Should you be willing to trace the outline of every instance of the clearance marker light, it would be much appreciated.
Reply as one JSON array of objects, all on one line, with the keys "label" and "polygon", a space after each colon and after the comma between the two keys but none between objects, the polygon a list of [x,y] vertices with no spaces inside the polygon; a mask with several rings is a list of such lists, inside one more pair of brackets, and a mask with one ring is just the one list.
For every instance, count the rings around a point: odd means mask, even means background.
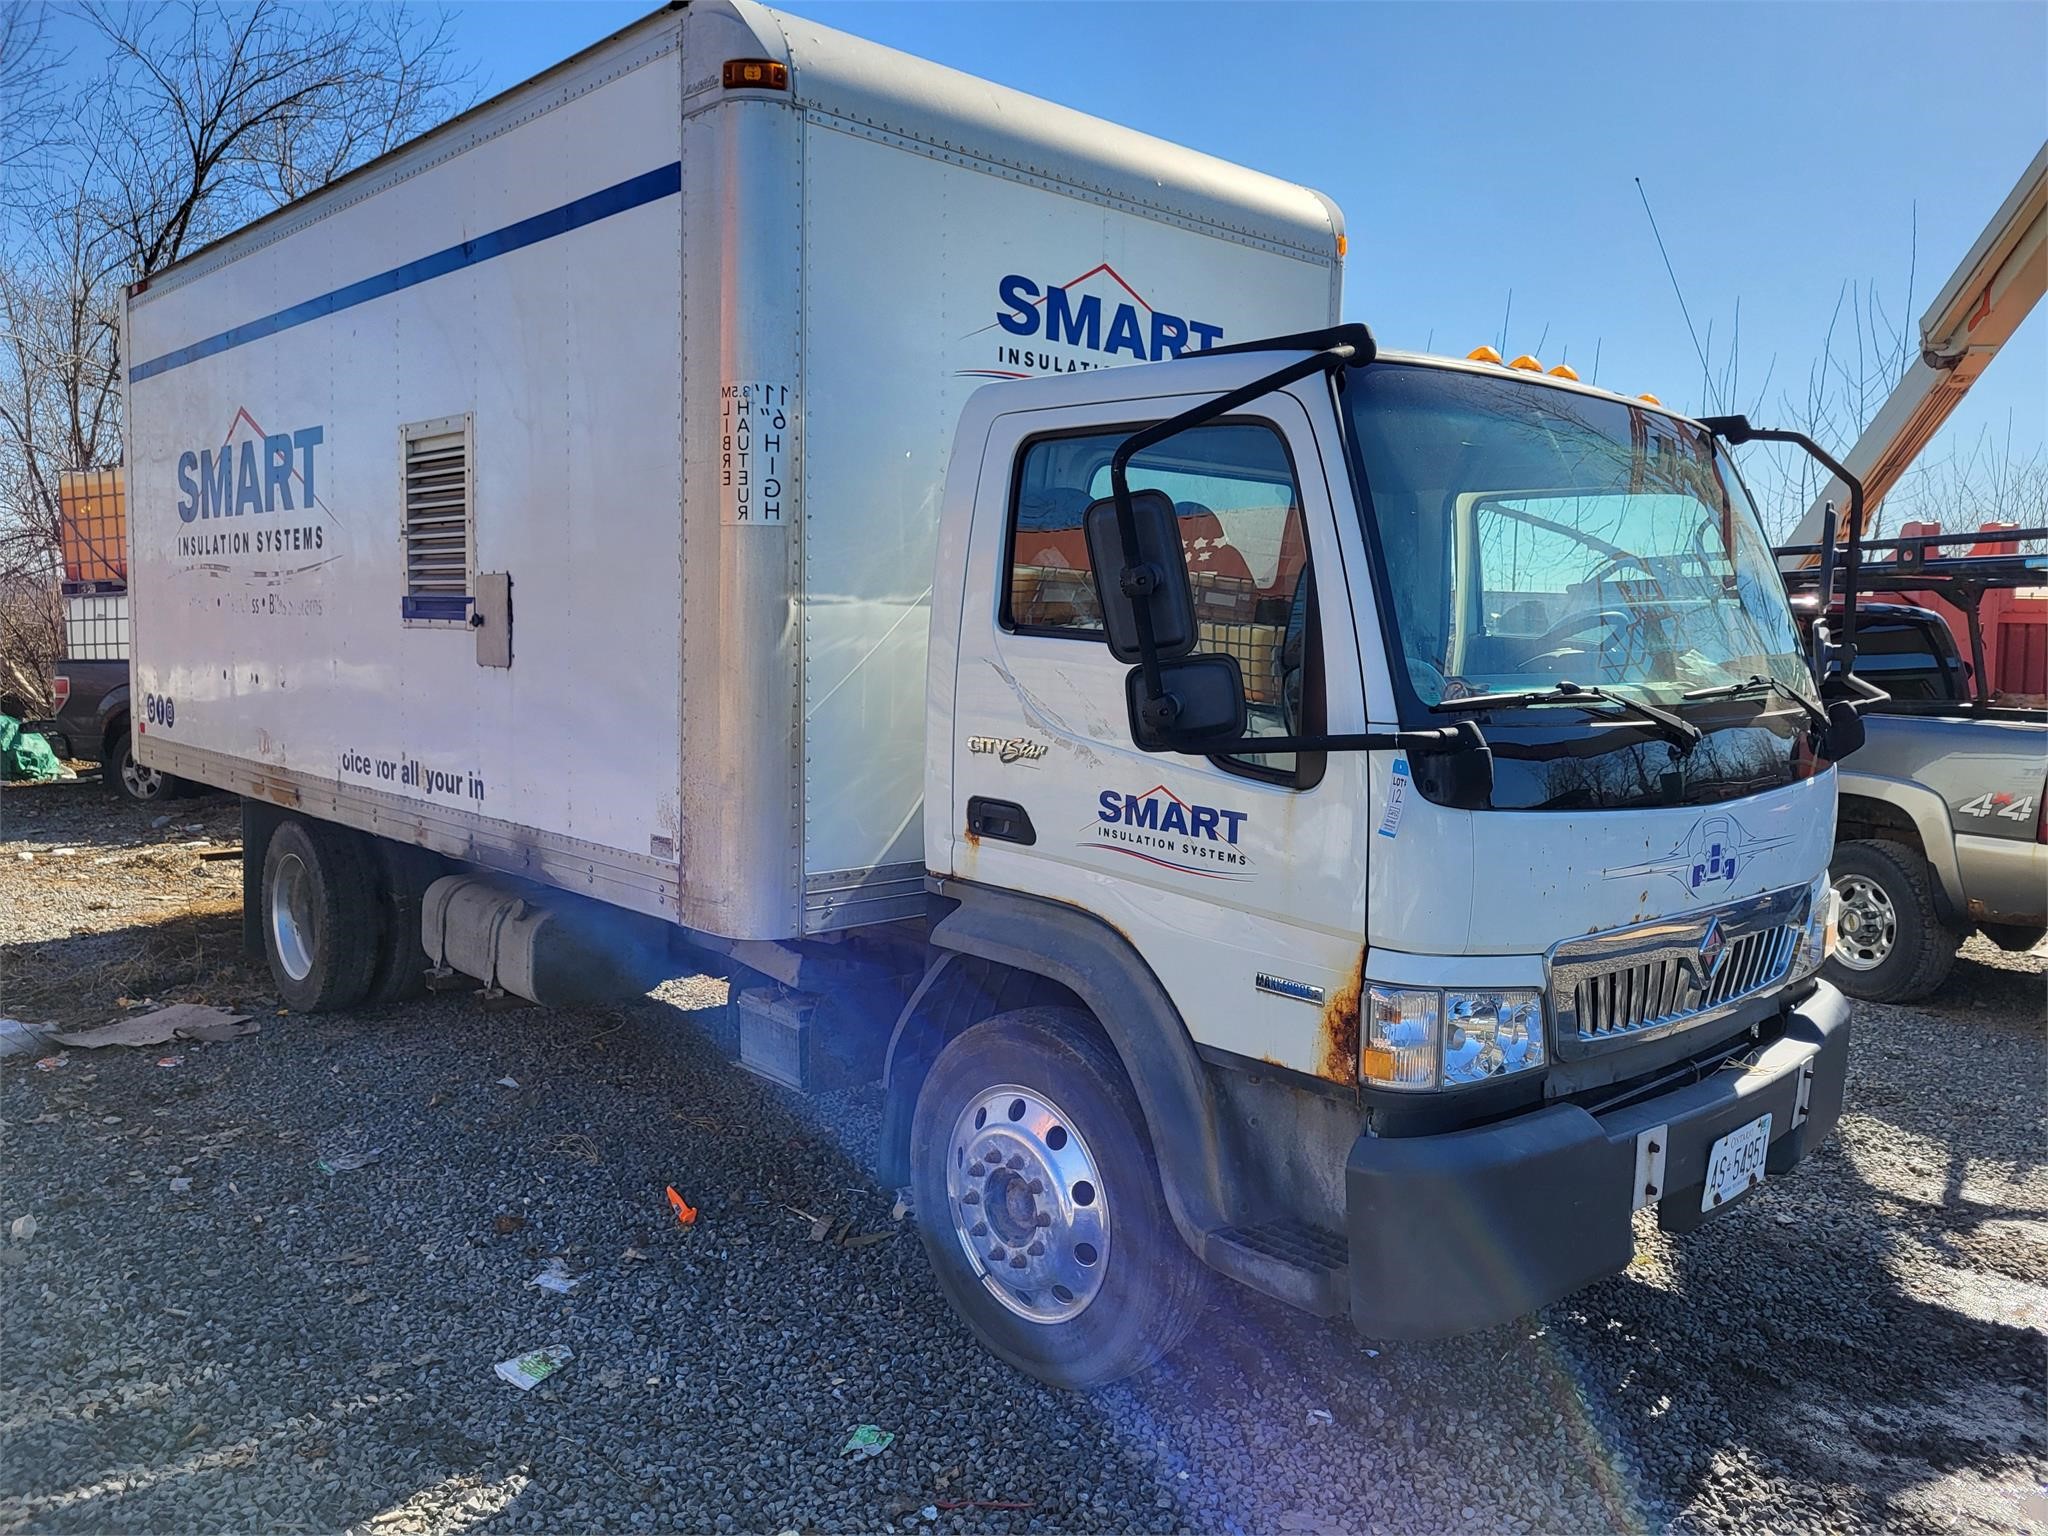
[{"label": "clearance marker light", "polygon": [[1561,363],[1548,370],[1549,375],[1575,382],[1579,381],[1579,375],[1567,364]]},{"label": "clearance marker light", "polygon": [[1346,257],[1348,250],[1348,238],[1346,234],[1338,233],[1336,237],[1336,254],[1341,259]]},{"label": "clearance marker light", "polygon": [[1502,361],[1500,353],[1489,345],[1483,345],[1474,349],[1466,355],[1468,360],[1499,365]]},{"label": "clearance marker light", "polygon": [[753,59],[726,60],[723,66],[723,84],[725,88],[748,88],[787,89],[789,82],[787,65],[777,61]]},{"label": "clearance marker light", "polygon": [[1656,406],[1661,406],[1661,400],[1652,394],[1644,393],[1638,395],[1636,398],[1641,401]]},{"label": "clearance marker light", "polygon": [[1522,354],[1511,361],[1507,366],[1515,370],[1539,373],[1543,372],[1543,365],[1531,354]]}]

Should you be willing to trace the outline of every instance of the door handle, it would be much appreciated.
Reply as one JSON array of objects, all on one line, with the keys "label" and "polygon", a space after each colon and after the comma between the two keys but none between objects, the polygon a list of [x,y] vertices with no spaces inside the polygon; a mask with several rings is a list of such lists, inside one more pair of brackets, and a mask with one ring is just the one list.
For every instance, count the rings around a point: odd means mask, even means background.
[{"label": "door handle", "polygon": [[1036,834],[1028,812],[1017,803],[973,795],[967,803],[967,831],[971,837],[1006,841],[1027,846],[1035,844]]}]

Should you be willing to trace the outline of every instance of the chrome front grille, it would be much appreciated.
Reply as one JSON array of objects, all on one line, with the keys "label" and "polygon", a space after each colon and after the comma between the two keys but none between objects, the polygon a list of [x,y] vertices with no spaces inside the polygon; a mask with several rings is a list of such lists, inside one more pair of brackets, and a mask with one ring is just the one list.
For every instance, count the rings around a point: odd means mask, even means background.
[{"label": "chrome front grille", "polygon": [[1805,920],[1806,890],[1798,888],[1759,897],[1713,912],[1655,922],[1561,943],[1550,954],[1550,1000],[1560,1054],[1573,1055],[1622,1038],[1639,1038],[1698,1024],[1782,982],[1790,970]]},{"label": "chrome front grille", "polygon": [[1684,1021],[1692,1015],[1736,1001],[1781,979],[1789,967],[1798,930],[1788,925],[1730,940],[1719,969],[1702,987],[1696,967],[1684,957],[1652,960],[1587,977],[1574,988],[1578,1039],[1588,1041]]}]

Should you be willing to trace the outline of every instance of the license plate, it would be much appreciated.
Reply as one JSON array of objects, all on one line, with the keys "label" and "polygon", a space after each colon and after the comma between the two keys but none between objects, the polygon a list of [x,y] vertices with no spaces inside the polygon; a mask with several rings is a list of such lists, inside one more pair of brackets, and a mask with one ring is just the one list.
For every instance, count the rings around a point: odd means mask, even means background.
[{"label": "license plate", "polygon": [[1730,1132],[1716,1141],[1711,1148],[1702,1203],[1702,1212],[1710,1212],[1726,1204],[1763,1181],[1770,1137],[1771,1115],[1765,1115]]}]

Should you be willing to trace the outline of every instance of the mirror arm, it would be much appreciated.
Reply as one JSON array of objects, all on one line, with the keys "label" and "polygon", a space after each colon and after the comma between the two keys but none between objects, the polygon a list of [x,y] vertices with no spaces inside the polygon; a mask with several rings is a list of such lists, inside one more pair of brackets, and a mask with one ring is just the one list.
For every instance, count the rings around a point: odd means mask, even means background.
[{"label": "mirror arm", "polygon": [[1860,574],[1862,543],[1865,530],[1865,491],[1862,481],[1805,433],[1784,429],[1755,428],[1743,415],[1700,417],[1700,425],[1734,446],[1754,440],[1790,443],[1798,447],[1849,487],[1847,552],[1842,564],[1845,583],[1843,598],[1844,673],[1853,671],[1857,620],[1858,578]]},{"label": "mirror arm", "polygon": [[[1254,400],[1312,374],[1329,372],[1351,364],[1358,349],[1347,342],[1310,355],[1215,399],[1135,433],[1118,445],[1111,462],[1112,492],[1125,565],[1119,575],[1120,591],[1135,597],[1155,589],[1163,574],[1140,558],[1127,466],[1136,454],[1176,434],[1235,411]],[[1157,644],[1148,605],[1138,603],[1135,614],[1146,699],[1144,708],[1148,721],[1164,733],[1170,731],[1176,701],[1164,695]]]}]

